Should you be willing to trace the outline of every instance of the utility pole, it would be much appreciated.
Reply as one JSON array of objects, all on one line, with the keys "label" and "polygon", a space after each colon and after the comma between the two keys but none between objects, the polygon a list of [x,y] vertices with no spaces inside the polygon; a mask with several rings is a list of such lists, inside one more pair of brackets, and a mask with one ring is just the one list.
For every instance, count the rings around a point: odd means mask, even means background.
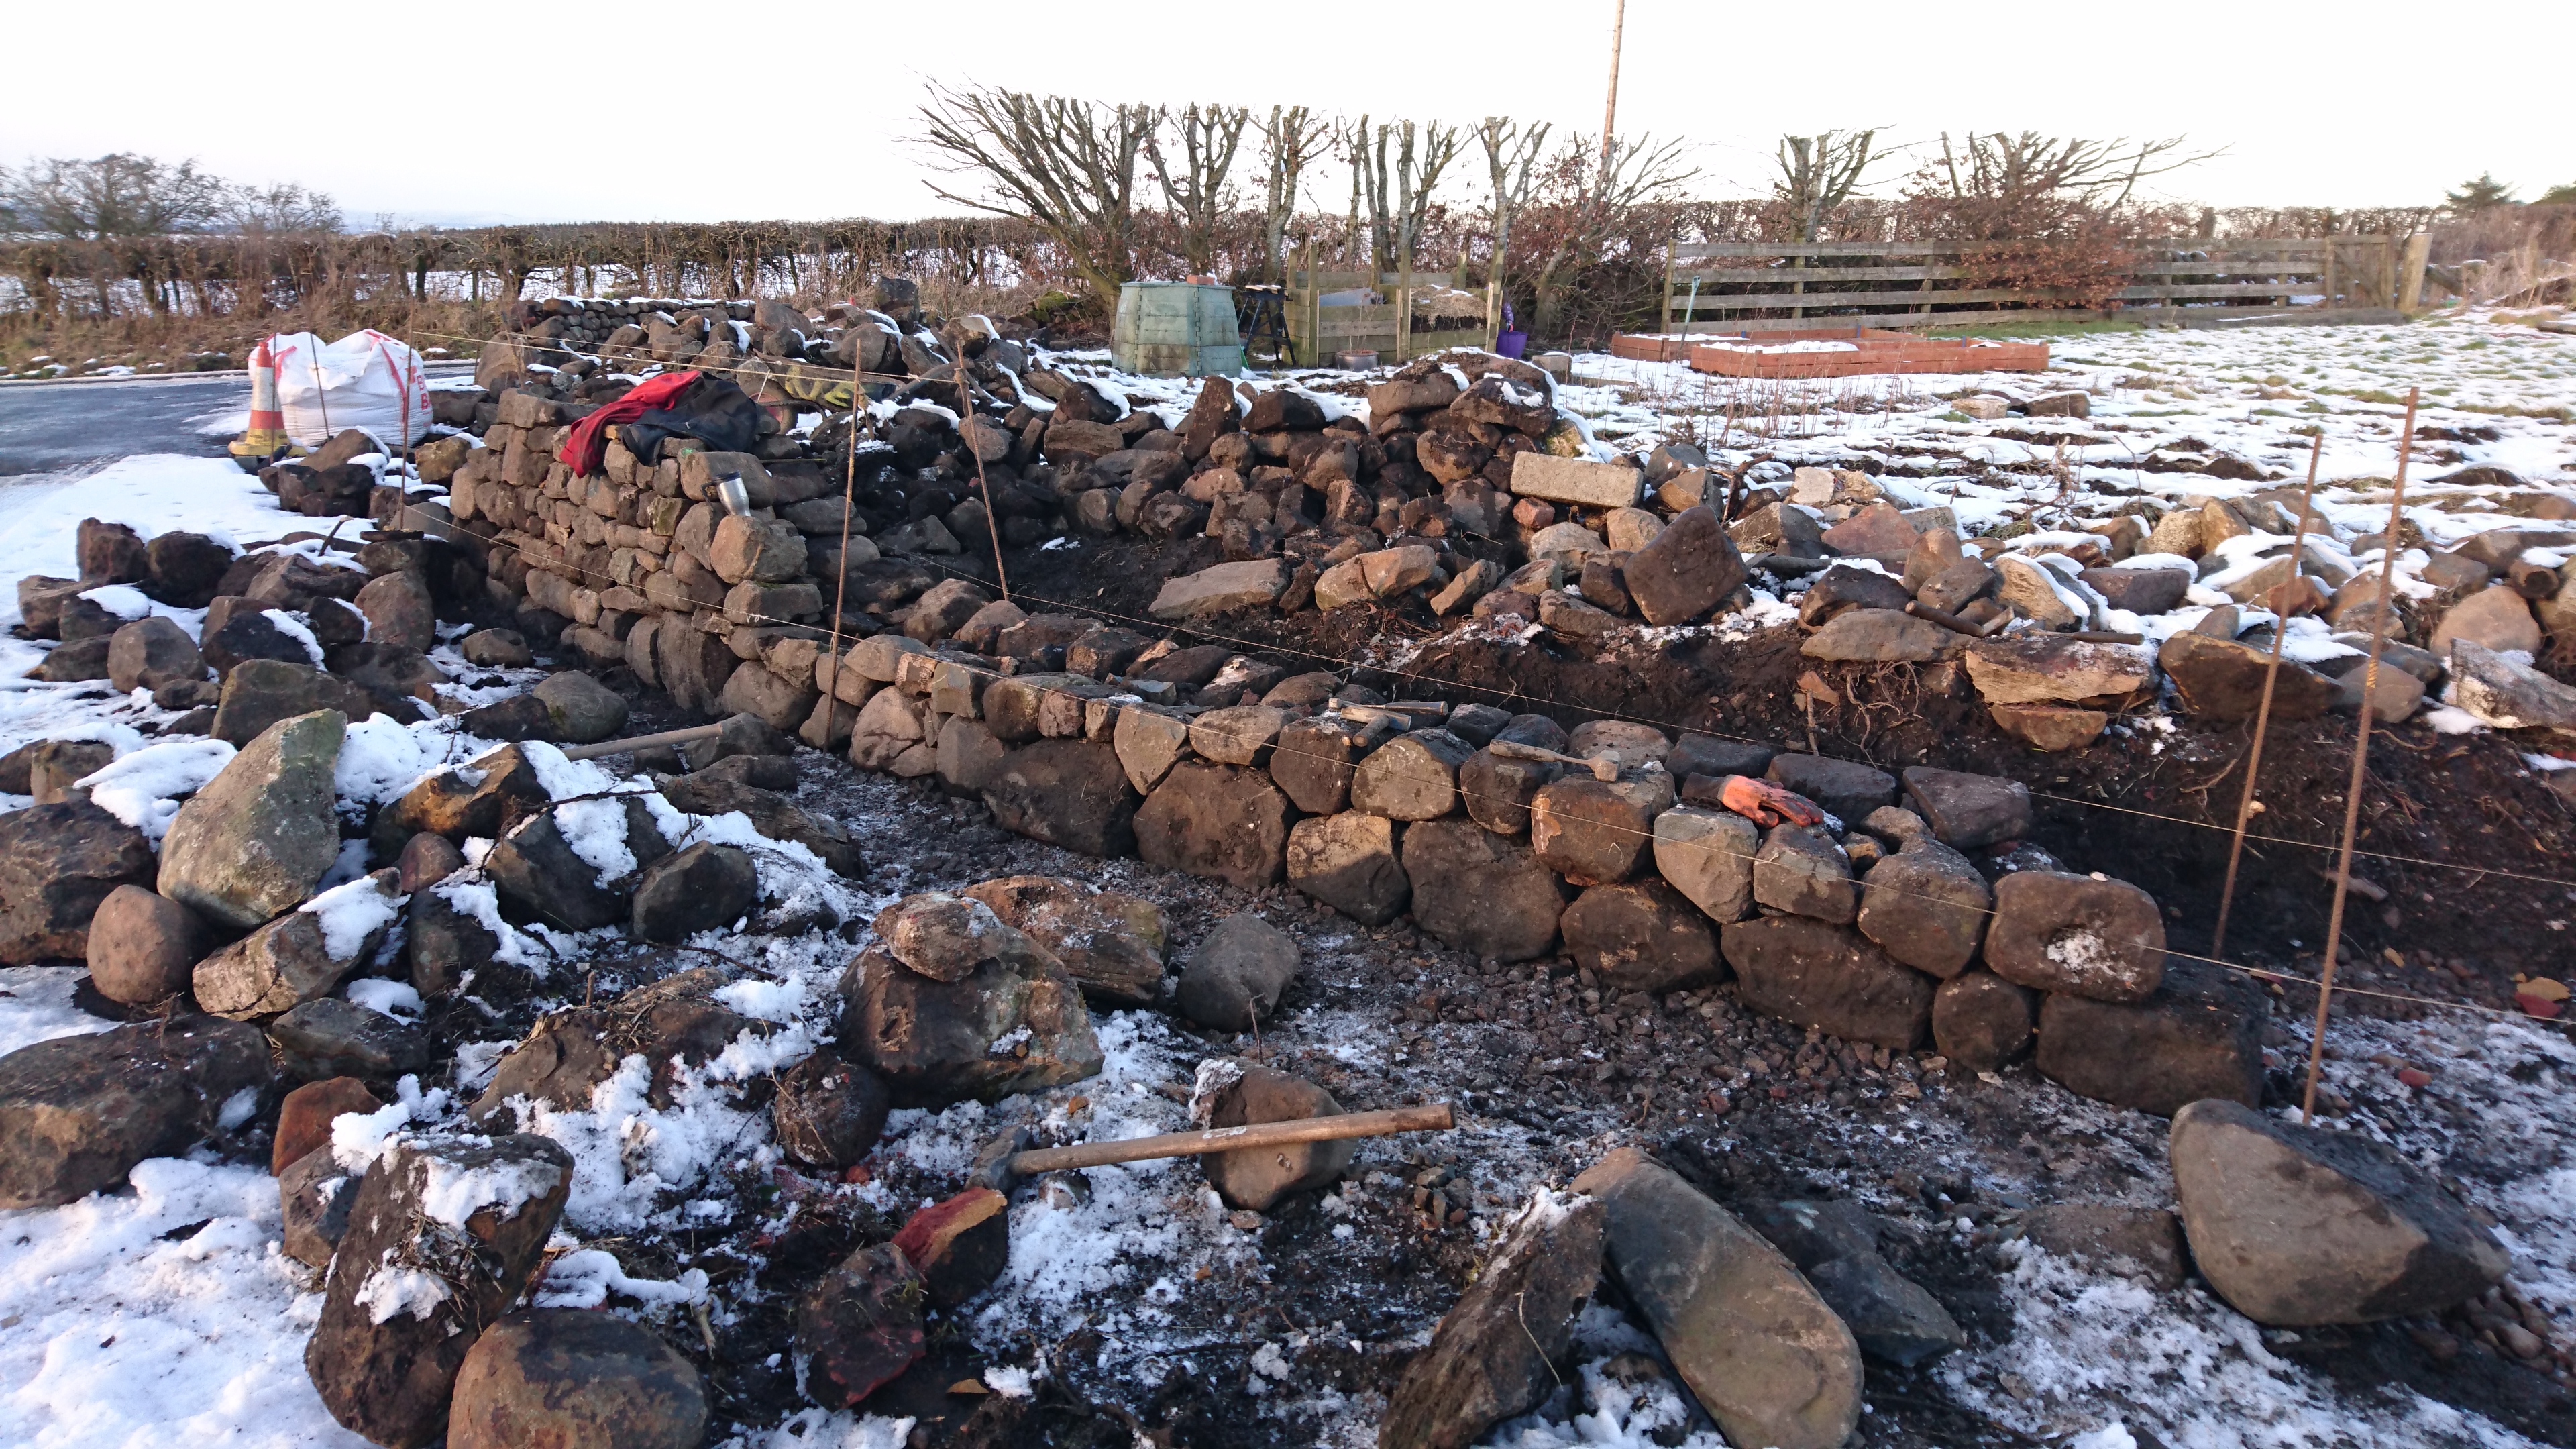
[{"label": "utility pole", "polygon": [[1614,18],[1611,51],[1611,60],[1602,140],[1601,167],[1605,187],[1611,166],[1614,145],[1616,108],[1623,39],[1625,0],[1614,0]]}]

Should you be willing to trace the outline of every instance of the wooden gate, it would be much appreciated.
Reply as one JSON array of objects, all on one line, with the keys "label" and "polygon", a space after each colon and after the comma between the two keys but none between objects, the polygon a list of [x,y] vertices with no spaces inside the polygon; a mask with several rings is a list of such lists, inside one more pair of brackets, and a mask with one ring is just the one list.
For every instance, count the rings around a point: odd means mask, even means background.
[{"label": "wooden gate", "polygon": [[1961,243],[1680,243],[1669,248],[1662,333],[1667,336],[1806,329],[1820,325],[1863,327],[1979,326],[2011,321],[2094,320],[2117,315],[2148,321],[2171,317],[2184,304],[2412,309],[2420,298],[2426,237],[2354,236],[2319,239],[2147,240],[2130,244],[2138,257],[2105,310],[2075,305],[2067,294],[2040,289],[1972,287]]}]

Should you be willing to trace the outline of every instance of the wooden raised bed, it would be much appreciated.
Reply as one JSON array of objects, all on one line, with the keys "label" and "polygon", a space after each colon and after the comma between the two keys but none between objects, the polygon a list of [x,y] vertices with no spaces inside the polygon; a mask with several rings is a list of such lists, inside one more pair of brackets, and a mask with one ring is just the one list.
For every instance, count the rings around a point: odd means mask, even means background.
[{"label": "wooden raised bed", "polygon": [[[1634,352],[1613,352],[1646,360],[1672,360],[1685,354],[1694,371],[1744,378],[1813,378],[1896,373],[1971,373],[1993,371],[2045,371],[2051,351],[2045,342],[1992,342],[1970,339],[1934,339],[1879,329],[1845,327],[1761,332],[1755,335],[1701,340],[1672,337],[1619,338],[1617,342],[1642,344]],[[1842,344],[1823,347],[1797,347],[1801,344]]]}]

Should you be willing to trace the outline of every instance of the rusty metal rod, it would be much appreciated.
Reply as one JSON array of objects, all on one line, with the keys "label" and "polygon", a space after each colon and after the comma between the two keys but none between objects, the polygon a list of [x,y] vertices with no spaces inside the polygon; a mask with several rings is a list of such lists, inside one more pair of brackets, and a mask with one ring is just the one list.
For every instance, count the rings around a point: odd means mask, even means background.
[{"label": "rusty metal rod", "polygon": [[1455,1126],[1451,1104],[1442,1104],[1294,1120],[1019,1152],[1010,1159],[1010,1171],[1021,1176],[1124,1162],[1382,1136],[1402,1132],[1448,1130]]},{"label": "rusty metal rod", "polygon": [[2326,1028],[2337,966],[2357,831],[2361,791],[2364,785],[2376,684],[2386,636],[2393,614],[2393,568],[2398,549],[2404,492],[2420,388],[2410,387],[2404,418],[2398,438],[2398,457],[2393,484],[2389,520],[2382,541],[2382,564],[2369,653],[2363,678],[2362,698],[2347,797],[2307,1073],[2302,1100],[2302,1123],[2312,1124]]},{"label": "rusty metal rod", "polygon": [[[2275,688],[2286,645],[2287,618],[2279,618],[2276,625],[2247,761],[2247,772],[2235,821],[2209,955],[2222,957],[2244,841],[2257,801],[2257,786]],[[2321,426],[2314,440],[2292,552],[2293,578],[2297,577],[2312,514],[2312,502],[2321,460],[2323,433]]]}]

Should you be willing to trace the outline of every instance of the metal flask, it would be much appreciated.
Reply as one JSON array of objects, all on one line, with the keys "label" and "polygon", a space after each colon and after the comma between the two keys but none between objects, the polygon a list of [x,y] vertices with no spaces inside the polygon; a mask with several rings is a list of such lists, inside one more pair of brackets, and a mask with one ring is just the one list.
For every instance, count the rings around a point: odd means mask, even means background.
[{"label": "metal flask", "polygon": [[729,514],[739,517],[748,517],[752,510],[746,486],[739,473],[723,475],[716,482],[716,490],[722,506]]}]

